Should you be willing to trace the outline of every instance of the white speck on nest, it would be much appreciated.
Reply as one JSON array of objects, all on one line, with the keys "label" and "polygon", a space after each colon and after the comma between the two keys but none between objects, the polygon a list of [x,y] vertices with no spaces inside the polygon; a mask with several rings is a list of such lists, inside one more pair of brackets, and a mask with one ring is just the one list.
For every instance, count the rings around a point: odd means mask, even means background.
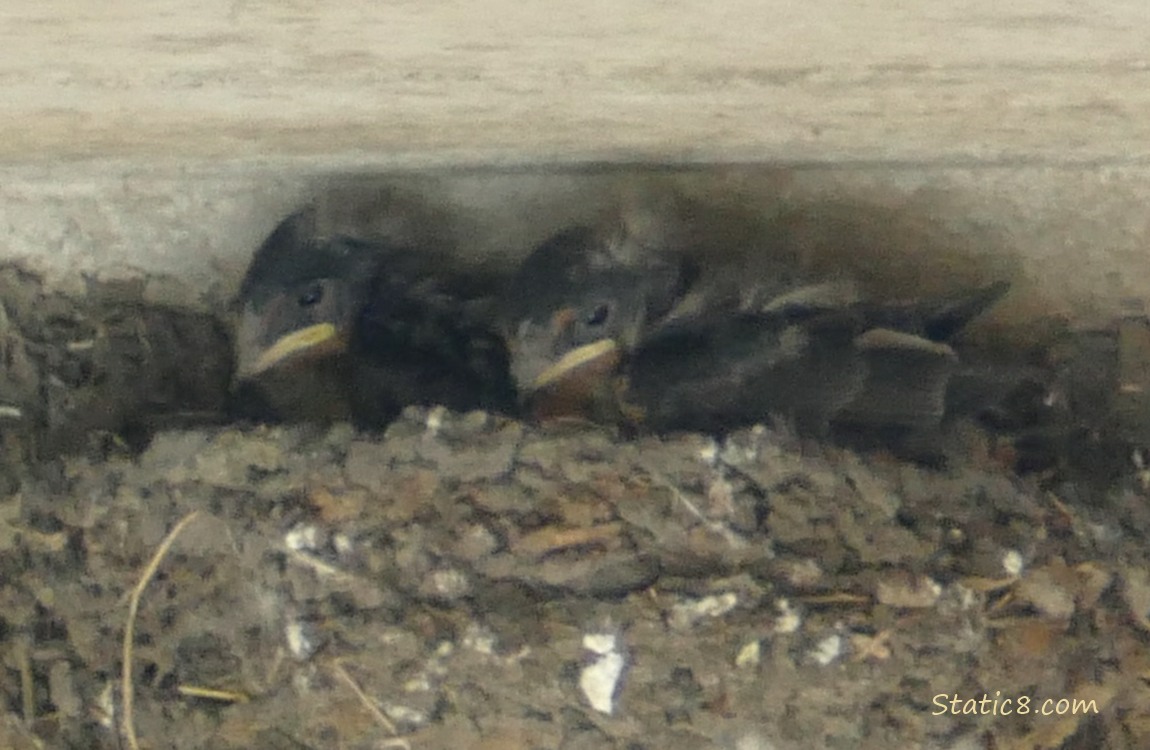
[{"label": "white speck on nest", "polygon": [[740,669],[747,668],[752,668],[758,666],[761,660],[761,643],[758,639],[754,639],[745,644],[739,651],[735,658],[735,666]]},{"label": "white speck on nest", "polygon": [[722,446],[721,450],[717,458],[718,462],[736,466],[754,462],[758,457],[759,451],[754,444],[745,444],[740,441],[736,441],[732,439],[728,439]]},{"label": "white speck on nest", "polygon": [[384,712],[391,721],[409,724],[415,726],[421,726],[427,722],[428,718],[426,713],[410,707],[391,703],[382,706]]},{"label": "white speck on nest", "polygon": [[583,647],[598,656],[582,670],[579,680],[579,686],[589,705],[595,710],[608,715],[613,713],[616,694],[625,665],[625,659],[617,649],[617,635],[600,633],[598,634],[585,634],[583,638]]},{"label": "white speck on nest", "polygon": [[843,651],[843,639],[841,635],[835,634],[826,637],[818,643],[810,653],[810,656],[821,666],[827,666],[833,662],[841,656]]},{"label": "white speck on nest", "polygon": [[432,435],[437,434],[442,427],[445,416],[447,412],[446,408],[442,406],[436,406],[430,410],[426,418],[425,425],[428,433]]},{"label": "white speck on nest", "polygon": [[285,625],[285,637],[289,650],[295,659],[302,661],[307,660],[316,651],[316,643],[309,635],[307,626],[294,618]]},{"label": "white speck on nest", "polygon": [[495,654],[496,642],[496,638],[492,632],[483,626],[476,624],[472,624],[467,627],[464,633],[462,640],[462,646],[478,653],[489,656]]},{"label": "white speck on nest", "polygon": [[115,702],[115,688],[113,684],[108,682],[100,692],[95,702],[94,712],[98,718],[99,724],[108,730],[115,726],[116,709]]},{"label": "white speck on nest", "polygon": [[402,688],[406,693],[415,693],[428,692],[433,688],[431,677],[425,673],[420,673],[403,683]]},{"label": "white speck on nest", "polygon": [[1005,552],[1002,556],[1002,566],[1007,575],[1013,577],[1017,577],[1021,575],[1025,567],[1022,555],[1016,550],[1011,549]]},{"label": "white speck on nest", "polygon": [[316,526],[308,524],[298,524],[288,531],[285,537],[285,545],[290,549],[298,551],[303,550],[315,550],[319,548],[320,544],[320,532]]},{"label": "white speck on nest", "polygon": [[775,622],[774,630],[778,634],[788,634],[796,632],[800,627],[802,623],[802,618],[798,611],[792,608],[788,600],[784,598],[780,598],[776,603],[776,608],[780,614]]},{"label": "white speck on nest", "polygon": [[353,541],[347,534],[341,533],[337,533],[332,538],[333,545],[338,554],[345,556],[349,554],[353,551],[354,547]]},{"label": "white speck on nest", "polygon": [[464,573],[455,569],[434,570],[430,577],[433,590],[440,596],[451,599],[457,598],[465,594],[470,589],[470,582]]},{"label": "white speck on nest", "polygon": [[735,742],[732,750],[777,750],[777,746],[772,741],[757,732],[739,737]]},{"label": "white speck on nest", "polygon": [[719,447],[717,442],[711,439],[706,446],[699,450],[699,458],[705,463],[709,465],[714,465],[718,458],[719,454]]},{"label": "white speck on nest", "polygon": [[732,592],[727,592],[722,594],[709,596],[699,599],[676,604],[670,609],[669,624],[676,629],[685,629],[691,627],[703,618],[717,618],[729,613],[738,603],[738,596]]}]

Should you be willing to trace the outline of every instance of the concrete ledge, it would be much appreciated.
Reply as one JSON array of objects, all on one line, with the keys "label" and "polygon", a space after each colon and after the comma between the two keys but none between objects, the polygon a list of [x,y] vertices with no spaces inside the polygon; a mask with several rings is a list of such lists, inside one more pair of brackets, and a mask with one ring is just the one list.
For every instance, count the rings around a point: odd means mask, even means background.
[{"label": "concrete ledge", "polygon": [[[230,296],[252,249],[279,219],[304,199],[372,177],[442,211],[462,252],[513,257],[556,225],[594,213],[618,194],[606,163],[724,165],[691,188],[721,203],[730,187],[768,213],[805,207],[812,223],[843,200],[898,213],[897,226],[936,224],[940,234],[957,233],[1016,264],[1048,309],[1064,309],[1087,321],[1106,319],[1128,298],[1150,299],[1147,206],[1150,187],[1150,69],[1143,38],[1150,5],[1093,1],[1069,8],[1049,0],[1004,5],[986,0],[956,6],[943,0],[862,6],[834,2],[713,4],[644,2],[624,8],[599,0],[570,7],[532,2],[479,7],[449,2],[323,5],[258,1],[130,3],[78,13],[72,5],[15,0],[0,13],[0,163],[0,219],[8,229],[0,257],[27,264],[68,288],[82,288],[84,277],[154,278],[142,286],[145,297],[211,307]],[[921,235],[895,236],[893,231],[868,234],[857,253],[898,269]],[[931,256],[931,241],[917,248],[917,264]]]},{"label": "concrete ledge", "polygon": [[412,155],[454,152],[489,162],[503,152],[544,162],[559,158],[679,158],[932,160],[953,158],[1144,159],[1150,156],[1150,76],[1144,34],[1150,10],[1139,2],[1028,0],[1018,3],[911,0],[863,4],[832,0],[713,3],[691,0],[626,4],[597,0],[564,6],[532,0],[479,5],[448,0],[341,4],[244,0],[130,2],[83,11],[68,3],[12,0],[0,14],[0,76],[6,95],[0,107],[0,158],[11,161],[101,156],[233,158],[288,154],[326,155],[356,151]]}]

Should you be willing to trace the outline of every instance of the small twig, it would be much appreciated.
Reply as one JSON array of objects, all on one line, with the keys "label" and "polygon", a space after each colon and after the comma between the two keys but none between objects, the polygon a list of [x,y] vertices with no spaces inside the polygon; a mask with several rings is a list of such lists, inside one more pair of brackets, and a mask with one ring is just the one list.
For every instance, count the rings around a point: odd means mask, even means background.
[{"label": "small twig", "polygon": [[182,696],[229,703],[249,703],[250,697],[246,694],[238,691],[224,690],[191,685],[178,685],[177,692]]},{"label": "small twig", "polygon": [[340,582],[346,583],[359,581],[357,577],[312,555],[286,546],[284,551],[290,561],[312,570],[318,575],[330,577]]},{"label": "small twig", "polygon": [[140,600],[144,590],[157,571],[160,564],[175,540],[185,527],[199,514],[194,510],[182,518],[163,539],[142,573],[129,599],[129,611],[126,623],[122,651],[122,720],[121,729],[131,749],[138,750],[139,746],[135,731],[133,711],[133,684],[132,675],[134,631]]},{"label": "small twig", "polygon": [[14,650],[20,676],[22,703],[22,717],[26,726],[31,726],[35,718],[35,693],[34,678],[30,652],[30,636],[23,634],[15,639]]},{"label": "small twig", "polygon": [[739,549],[746,546],[744,541],[722,523],[708,519],[690,499],[662,473],[648,470],[648,474],[660,484],[670,490],[675,499],[696,519],[707,529],[728,543],[732,548]]},{"label": "small twig", "polygon": [[[398,735],[398,729],[364,692],[338,660],[331,663],[331,669],[337,676],[347,684],[368,711],[375,719],[377,723],[392,735]],[[395,737],[384,741],[381,747],[395,747],[407,750],[411,749],[410,743],[403,738]]]}]

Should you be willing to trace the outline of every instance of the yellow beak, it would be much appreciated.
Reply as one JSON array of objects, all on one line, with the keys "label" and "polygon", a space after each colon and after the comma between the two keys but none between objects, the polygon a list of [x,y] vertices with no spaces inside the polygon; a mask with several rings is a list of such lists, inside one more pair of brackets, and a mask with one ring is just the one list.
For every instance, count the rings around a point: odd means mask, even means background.
[{"label": "yellow beak", "polygon": [[602,360],[606,357],[610,357],[609,366],[614,366],[618,361],[618,343],[613,339],[601,339],[592,343],[581,346],[565,354],[562,358],[539,375],[532,384],[532,388],[536,390],[544,388],[557,381],[561,380],[570,373],[591,363],[603,364]]},{"label": "yellow beak", "polygon": [[338,332],[336,326],[330,323],[320,323],[296,330],[279,338],[274,344],[263,351],[255,361],[246,366],[242,365],[237,373],[239,378],[250,378],[266,371],[288,358],[305,351],[313,351],[318,354],[321,347],[325,349],[338,342]]}]

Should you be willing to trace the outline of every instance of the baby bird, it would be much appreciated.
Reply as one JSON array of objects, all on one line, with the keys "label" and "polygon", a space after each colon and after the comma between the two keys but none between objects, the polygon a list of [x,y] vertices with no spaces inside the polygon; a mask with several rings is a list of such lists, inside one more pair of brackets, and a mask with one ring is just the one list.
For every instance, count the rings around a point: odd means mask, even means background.
[{"label": "baby bird", "polygon": [[345,236],[316,236],[313,210],[307,208],[286,218],[256,252],[239,292],[240,320],[235,338],[237,382],[255,387],[275,417],[286,419],[350,419],[361,427],[382,428],[406,405],[441,404],[454,409],[513,410],[515,397],[506,347],[485,319],[483,295],[495,288],[476,276],[448,272],[450,265],[434,252]]}]

